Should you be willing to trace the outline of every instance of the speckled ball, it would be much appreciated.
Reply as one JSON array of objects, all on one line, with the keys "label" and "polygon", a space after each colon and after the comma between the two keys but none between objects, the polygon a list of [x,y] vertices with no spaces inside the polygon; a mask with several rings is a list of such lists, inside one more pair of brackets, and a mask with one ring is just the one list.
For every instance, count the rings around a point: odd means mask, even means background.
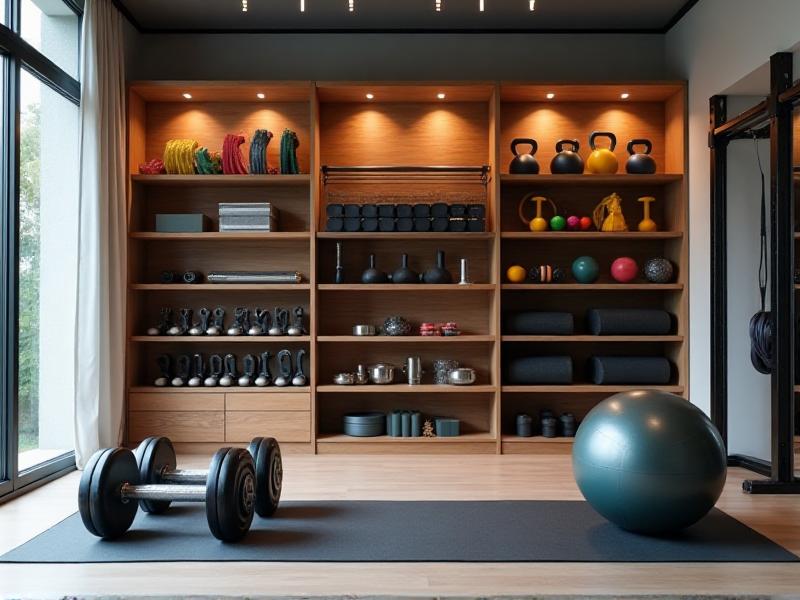
[{"label": "speckled ball", "polygon": [[400,316],[390,316],[383,322],[383,334],[390,336],[405,336],[410,334],[412,329],[411,324],[404,318]]},{"label": "speckled ball", "polygon": [[674,275],[674,269],[672,264],[668,259],[661,257],[648,259],[643,268],[644,277],[651,283],[661,284],[670,283]]}]

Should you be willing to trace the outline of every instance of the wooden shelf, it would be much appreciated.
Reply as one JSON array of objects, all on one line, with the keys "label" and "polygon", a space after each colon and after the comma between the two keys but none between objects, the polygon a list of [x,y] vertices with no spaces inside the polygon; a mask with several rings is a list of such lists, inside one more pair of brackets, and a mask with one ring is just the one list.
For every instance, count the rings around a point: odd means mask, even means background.
[{"label": "wooden shelf", "polygon": [[310,336],[227,336],[207,336],[209,335],[197,336],[188,335],[180,336],[159,336],[137,335],[130,338],[130,342],[145,343],[255,343],[259,344],[266,343],[277,343],[281,344],[292,343],[311,342]]},{"label": "wooden shelf", "polygon": [[242,387],[236,386],[224,387],[220,386],[210,387],[201,386],[197,387],[190,387],[186,386],[178,387],[166,386],[162,387],[154,386],[134,386],[127,389],[131,393],[168,393],[172,394],[177,393],[183,394],[214,393],[268,393],[283,394],[288,393],[309,394],[312,389],[308,386],[299,387],[293,386],[278,387],[276,386],[258,387],[254,386]]},{"label": "wooden shelf", "polygon": [[546,343],[546,342],[567,343],[650,343],[658,342],[671,343],[680,343],[684,341],[684,336],[680,335],[640,335],[636,336],[626,335],[503,335],[500,340],[507,342]]},{"label": "wooden shelf", "polygon": [[320,284],[316,287],[321,291],[353,292],[360,291],[378,292],[382,291],[401,292],[459,292],[482,291],[494,291],[496,288],[495,284],[487,284],[471,284],[467,285],[451,284]]},{"label": "wooden shelf", "polygon": [[684,387],[679,385],[656,386],[643,384],[641,385],[604,385],[582,384],[573,384],[571,385],[518,385],[502,386],[502,392],[507,393],[566,393],[570,394],[581,393],[606,393],[610,394],[627,391],[646,389],[655,389],[666,392],[681,394],[684,392]]},{"label": "wooden shelf", "polygon": [[310,284],[305,283],[295,284],[147,284],[139,283],[129,285],[129,290],[144,291],[170,291],[181,292],[204,291],[227,291],[231,292],[240,291],[305,291],[310,290]]},{"label": "wooden shelf", "polygon": [[219,187],[253,187],[310,186],[311,178],[310,174],[287,175],[147,175],[135,174],[130,177],[133,184],[152,186],[165,186],[206,187],[210,186]]},{"label": "wooden shelf", "polygon": [[514,443],[537,444],[561,444],[572,445],[574,441],[574,437],[564,437],[546,438],[542,436],[522,437],[514,435],[503,435],[501,439],[503,443]]},{"label": "wooden shelf", "polygon": [[500,180],[502,184],[512,185],[533,186],[537,185],[548,186],[607,186],[611,185],[619,187],[640,187],[664,185],[682,181],[683,175],[677,174],[631,175],[622,173],[611,175],[594,175],[590,174],[572,175],[554,175],[550,174],[524,175],[500,174]]},{"label": "wooden shelf", "polygon": [[412,443],[416,444],[433,443],[437,444],[448,443],[466,443],[479,441],[486,442],[496,442],[496,438],[491,433],[465,433],[458,436],[434,437],[393,437],[385,435],[370,437],[362,437],[350,436],[343,434],[320,434],[317,439],[317,443],[369,443],[392,444]]},{"label": "wooden shelf", "polygon": [[434,232],[348,232],[317,232],[316,237],[320,239],[345,240],[352,239],[377,240],[426,240],[459,241],[490,240],[495,238],[495,232],[465,232],[461,233],[447,232],[436,233]]},{"label": "wooden shelf", "polygon": [[277,240],[294,240],[309,241],[311,233],[307,232],[249,232],[216,232],[182,233],[147,232],[132,232],[128,235],[131,239],[161,241],[232,241]]},{"label": "wooden shelf", "polygon": [[502,284],[502,290],[521,291],[546,291],[550,292],[567,291],[583,291],[587,292],[606,291],[680,291],[684,288],[683,284],[676,283],[668,284],[634,283],[630,284],[614,283],[601,283],[589,284],[571,283],[537,284]]},{"label": "wooden shelf", "polygon": [[334,343],[422,343],[426,344],[430,343],[434,344],[439,343],[493,343],[497,338],[493,335],[485,335],[464,334],[456,336],[388,336],[384,335],[368,336],[357,336],[345,335],[337,336],[325,335],[317,336],[317,342]]},{"label": "wooden shelf", "polygon": [[496,387],[492,385],[468,385],[462,386],[427,384],[412,385],[400,383],[401,384],[377,385],[373,384],[359,385],[340,385],[334,384],[320,385],[316,387],[317,392],[330,393],[363,393],[367,394],[396,393],[417,393],[421,394],[444,393],[492,393],[496,391]]},{"label": "wooden shelf", "polygon": [[564,231],[524,232],[501,232],[501,239],[539,240],[566,240],[573,241],[577,240],[606,241],[639,241],[680,239],[684,236],[682,232],[667,231],[647,232],[632,232]]}]

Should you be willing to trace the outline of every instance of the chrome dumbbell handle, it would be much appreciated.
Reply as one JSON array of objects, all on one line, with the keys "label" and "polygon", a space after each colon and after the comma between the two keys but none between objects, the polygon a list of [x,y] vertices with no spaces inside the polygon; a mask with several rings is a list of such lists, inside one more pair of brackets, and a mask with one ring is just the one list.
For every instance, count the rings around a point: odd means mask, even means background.
[{"label": "chrome dumbbell handle", "polygon": [[163,484],[133,485],[126,483],[120,489],[121,498],[124,500],[140,500],[163,501],[190,502],[206,502],[206,485],[167,485]]},{"label": "chrome dumbbell handle", "polygon": [[183,485],[192,484],[205,485],[208,474],[208,470],[177,469],[173,471],[167,470],[162,473],[160,479],[165,484],[179,484]]}]

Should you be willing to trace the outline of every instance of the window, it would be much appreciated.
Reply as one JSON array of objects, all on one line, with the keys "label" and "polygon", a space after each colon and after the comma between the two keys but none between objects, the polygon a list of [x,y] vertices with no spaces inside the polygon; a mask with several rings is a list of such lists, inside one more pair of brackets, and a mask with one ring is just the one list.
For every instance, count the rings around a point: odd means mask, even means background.
[{"label": "window", "polygon": [[20,32],[23,39],[34,47],[68,74],[73,77],[78,77],[80,30],[80,18],[61,0],[21,0],[20,15]]}]

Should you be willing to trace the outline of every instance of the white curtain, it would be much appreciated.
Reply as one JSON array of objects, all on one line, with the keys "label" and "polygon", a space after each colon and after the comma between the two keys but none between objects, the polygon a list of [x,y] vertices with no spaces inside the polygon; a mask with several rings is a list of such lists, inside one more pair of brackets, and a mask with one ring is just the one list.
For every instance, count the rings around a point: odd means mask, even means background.
[{"label": "white curtain", "polygon": [[125,89],[122,17],[110,0],[86,0],[83,19],[80,162],[80,188],[75,366],[75,437],[76,463],[81,469],[99,447],[118,445],[122,437],[125,381],[124,354],[125,342],[126,248]]}]

